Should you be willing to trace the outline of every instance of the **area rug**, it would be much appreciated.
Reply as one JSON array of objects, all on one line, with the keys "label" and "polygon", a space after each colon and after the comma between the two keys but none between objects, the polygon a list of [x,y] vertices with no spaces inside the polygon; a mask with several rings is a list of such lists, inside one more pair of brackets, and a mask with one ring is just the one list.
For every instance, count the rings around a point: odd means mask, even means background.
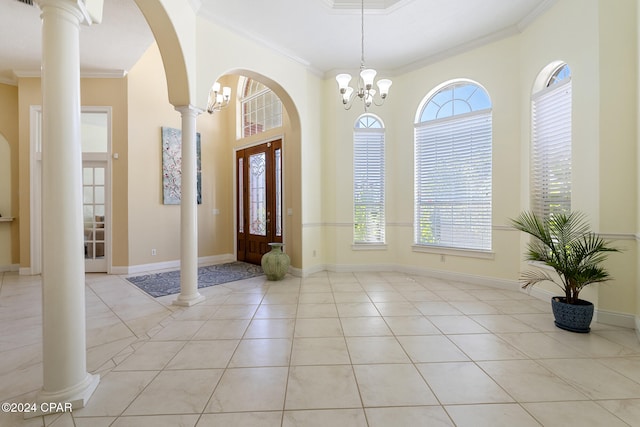
[{"label": "area rug", "polygon": [[[261,267],[256,265],[240,262],[232,262],[228,263],[201,267],[198,270],[198,288],[204,288],[216,285],[263,275],[264,273]],[[127,280],[153,297],[159,297],[167,295],[176,294],[180,292],[180,270],[167,272],[128,277]]]}]

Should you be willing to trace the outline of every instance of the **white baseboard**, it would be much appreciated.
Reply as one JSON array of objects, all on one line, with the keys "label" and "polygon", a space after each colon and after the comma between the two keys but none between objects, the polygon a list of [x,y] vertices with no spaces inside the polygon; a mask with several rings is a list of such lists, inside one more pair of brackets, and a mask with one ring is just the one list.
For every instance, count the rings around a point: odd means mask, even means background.
[{"label": "white baseboard", "polygon": [[561,294],[558,292],[554,292],[539,288],[535,286],[526,291],[526,292],[535,297],[541,300],[547,301],[551,304],[551,298]]},{"label": "white baseboard", "polygon": [[32,271],[31,267],[24,267],[26,268],[20,267],[18,271],[19,273],[19,275],[34,275],[33,271]]},{"label": "white baseboard", "polygon": [[397,267],[393,265],[383,264],[336,264],[332,265],[328,265],[326,268],[328,271],[341,273],[344,272],[371,272],[378,271],[376,272],[389,271],[397,271]]},{"label": "white baseboard", "polygon": [[289,269],[289,273],[297,277],[301,277],[303,278],[308,277],[316,273],[329,270],[325,264],[321,264],[306,269],[302,269],[290,266]]},{"label": "white baseboard", "polygon": [[512,290],[520,290],[520,283],[516,280],[512,280],[481,276],[449,271],[428,269],[414,266],[396,266],[395,272],[396,271],[417,275],[432,277],[444,280],[462,282],[473,284],[482,285],[501,289]]},{"label": "white baseboard", "polygon": [[[111,268],[110,274],[123,275],[130,275],[156,272],[164,270],[179,269],[180,267],[180,260],[171,260],[162,262],[129,266],[115,266]],[[232,262],[236,260],[235,256],[232,254],[223,254],[221,255],[217,255],[198,258],[198,266],[202,266],[218,264],[228,262]]]},{"label": "white baseboard", "polygon": [[0,265],[0,273],[3,272],[10,272],[19,271],[19,265],[17,264],[12,264],[8,265]]},{"label": "white baseboard", "polygon": [[307,277],[314,273],[325,270],[335,272],[369,272],[394,271],[408,274],[431,277],[445,280],[462,282],[483,285],[498,288],[512,290],[520,290],[520,285],[518,281],[473,275],[463,273],[431,269],[413,266],[390,264],[356,264],[352,265],[341,264],[337,265],[320,265],[310,269],[301,270],[301,277]]},{"label": "white baseboard", "polygon": [[637,319],[634,315],[622,313],[608,311],[599,309],[596,309],[594,315],[598,323],[623,327],[633,329],[635,328],[637,333],[637,325],[636,327]]}]

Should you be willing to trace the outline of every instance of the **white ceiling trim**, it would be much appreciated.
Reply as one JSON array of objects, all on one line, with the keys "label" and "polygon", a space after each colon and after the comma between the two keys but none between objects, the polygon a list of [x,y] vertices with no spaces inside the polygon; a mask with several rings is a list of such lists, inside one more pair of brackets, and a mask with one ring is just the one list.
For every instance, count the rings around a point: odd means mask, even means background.
[{"label": "white ceiling trim", "polygon": [[438,62],[443,60],[469,51],[512,36],[519,34],[520,30],[515,26],[499,31],[477,39],[451,48],[402,67],[393,70],[393,75],[401,75]]},{"label": "white ceiling trim", "polygon": [[[82,78],[124,78],[127,74],[127,70],[95,70],[93,71],[81,71],[80,76]],[[16,79],[21,78],[40,78],[42,74],[41,75],[41,70],[14,70],[13,72],[16,77]]]},{"label": "white ceiling trim", "polygon": [[324,73],[314,67],[307,61],[279,45],[267,41],[261,36],[242,27],[238,27],[222,20],[217,16],[204,9],[198,16],[213,22],[222,27],[238,35],[248,39],[255,43],[274,51],[298,63],[316,75],[322,77]]},{"label": "white ceiling trim", "polygon": [[528,26],[532,23],[545,12],[551,8],[558,0],[546,0],[540,4],[530,13],[519,22],[517,26],[520,32],[524,31]]}]

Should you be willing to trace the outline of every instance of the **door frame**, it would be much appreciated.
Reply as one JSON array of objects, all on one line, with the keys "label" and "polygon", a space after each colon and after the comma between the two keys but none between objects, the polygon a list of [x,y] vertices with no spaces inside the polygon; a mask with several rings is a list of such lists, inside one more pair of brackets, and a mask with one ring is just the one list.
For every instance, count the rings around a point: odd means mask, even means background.
[{"label": "door frame", "polygon": [[233,237],[234,247],[233,257],[237,262],[238,246],[238,232],[239,228],[238,219],[238,176],[237,153],[240,151],[276,141],[281,141],[281,181],[282,189],[281,193],[282,225],[282,241],[284,244],[286,237],[286,222],[285,217],[287,216],[286,201],[286,185],[285,160],[286,156],[285,143],[285,139],[284,135],[280,134],[251,143],[235,147],[232,153],[233,160],[233,227],[234,233]]},{"label": "door frame", "polygon": [[[30,231],[30,268],[20,269],[20,274],[37,275],[42,273],[42,155],[41,151],[42,131],[42,105],[30,105],[30,112]],[[106,162],[106,170],[105,183],[109,185],[105,195],[105,247],[106,273],[111,275],[112,265],[111,255],[112,251],[112,178],[112,106],[81,106],[81,112],[96,113],[107,113],[107,152],[98,154],[94,153],[82,153],[82,161],[97,161]]]}]

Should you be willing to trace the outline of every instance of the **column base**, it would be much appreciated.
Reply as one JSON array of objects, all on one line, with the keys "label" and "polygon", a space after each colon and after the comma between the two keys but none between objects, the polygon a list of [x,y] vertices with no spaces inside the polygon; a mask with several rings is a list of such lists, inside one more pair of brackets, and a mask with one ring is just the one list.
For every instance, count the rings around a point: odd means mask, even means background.
[{"label": "column base", "polygon": [[183,297],[181,293],[177,299],[172,302],[173,305],[188,307],[192,306],[204,301],[207,298],[199,293],[196,293],[195,295],[188,297]]},{"label": "column base", "polygon": [[29,412],[24,415],[24,419],[61,412],[70,412],[74,410],[84,408],[90,398],[96,389],[100,380],[100,376],[96,374],[87,374],[84,380],[79,384],[73,387],[57,392],[47,392],[41,389],[36,398],[37,403],[35,412]]}]

